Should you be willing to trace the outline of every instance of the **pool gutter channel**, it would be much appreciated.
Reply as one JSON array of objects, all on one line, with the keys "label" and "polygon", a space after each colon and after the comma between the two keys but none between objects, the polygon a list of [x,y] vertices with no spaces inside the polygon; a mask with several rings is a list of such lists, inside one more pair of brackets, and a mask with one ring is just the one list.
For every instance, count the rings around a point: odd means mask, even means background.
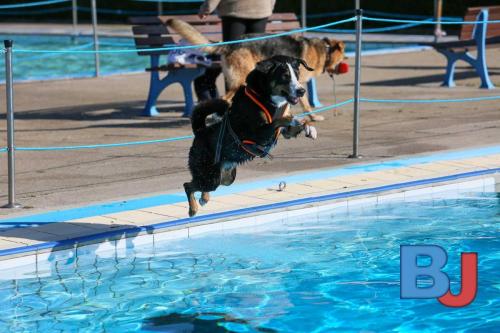
[{"label": "pool gutter channel", "polygon": [[466,182],[483,179],[487,176],[493,177],[497,188],[500,188],[500,168],[495,168],[425,179],[342,192],[338,192],[326,195],[308,197],[287,201],[198,216],[193,218],[184,218],[172,221],[141,226],[113,230],[101,233],[51,242],[47,242],[10,249],[0,250],[0,261],[32,255],[75,249],[85,246],[101,243],[105,241],[111,242],[151,234],[164,233],[187,229],[188,238],[190,228],[231,221],[252,218],[257,216],[268,215],[284,212],[298,211],[314,207],[344,202],[348,205],[349,201],[375,198],[377,203],[380,195],[387,196],[425,188],[463,183],[466,178]]}]

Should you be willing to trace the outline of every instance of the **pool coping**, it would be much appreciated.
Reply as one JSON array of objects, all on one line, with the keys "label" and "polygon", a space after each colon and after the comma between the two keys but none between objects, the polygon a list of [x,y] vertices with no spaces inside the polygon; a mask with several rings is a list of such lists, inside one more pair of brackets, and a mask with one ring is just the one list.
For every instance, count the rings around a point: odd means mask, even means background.
[{"label": "pool coping", "polygon": [[[323,180],[327,178],[335,178],[345,176],[359,176],[370,172],[395,170],[399,168],[418,166],[420,164],[460,161],[467,159],[473,159],[496,155],[500,156],[500,146],[477,147],[472,149],[446,151],[427,154],[422,154],[395,159],[391,159],[344,165],[338,167],[307,170],[287,175],[277,176],[234,184],[229,187],[220,187],[214,192],[215,196],[238,194],[244,192],[266,187],[273,187],[281,181],[288,183],[299,183],[306,180]],[[112,214],[127,211],[138,210],[161,204],[176,204],[186,201],[184,192],[176,192],[157,195],[101,203],[63,209],[59,209],[33,214],[26,214],[0,218],[0,223],[17,222],[41,223],[66,221],[88,217]],[[500,161],[493,166],[500,167]]]},{"label": "pool coping", "polygon": [[[38,255],[48,252],[56,252],[105,242],[122,240],[149,234],[167,233],[177,230],[184,230],[188,233],[191,228],[231,221],[234,217],[238,220],[258,216],[264,216],[282,212],[300,211],[305,208],[321,206],[328,203],[339,202],[348,202],[348,199],[356,198],[367,199],[377,199],[381,196],[398,198],[397,194],[416,191],[422,188],[429,188],[429,185],[437,185],[437,187],[445,187],[449,184],[460,184],[462,180],[480,180],[492,175],[496,178],[496,183],[499,183],[496,174],[500,174],[500,167],[460,173],[438,177],[422,179],[348,191],[316,196],[306,196],[298,199],[284,201],[203,215],[190,218],[185,218],[142,226],[137,226],[56,241],[46,242],[8,249],[0,250],[0,262],[14,258]],[[262,215],[258,214],[266,212]]]}]

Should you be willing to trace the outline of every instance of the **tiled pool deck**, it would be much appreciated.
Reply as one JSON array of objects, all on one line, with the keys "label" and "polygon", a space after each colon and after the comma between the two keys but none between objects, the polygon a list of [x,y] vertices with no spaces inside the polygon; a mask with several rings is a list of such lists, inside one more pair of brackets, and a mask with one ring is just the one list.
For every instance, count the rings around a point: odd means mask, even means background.
[{"label": "tiled pool deck", "polygon": [[[159,196],[92,206],[0,220],[0,252],[0,260],[49,252],[54,248],[64,249],[107,240],[118,241],[129,236],[135,242],[151,241],[173,237],[188,237],[207,228],[223,228],[225,223],[212,223],[239,219],[243,223],[255,223],[257,214],[274,213],[290,215],[298,208],[315,207],[327,201],[339,201],[343,205],[380,202],[387,199],[403,199],[414,195],[432,196],[432,186],[447,184],[454,189],[472,185],[472,178],[479,178],[500,173],[500,146],[455,152],[449,152],[371,164],[358,164],[334,169],[310,171],[268,180],[234,185],[217,191],[206,206],[200,208],[198,215],[192,219],[187,217],[188,206],[183,192]],[[286,181],[286,189],[278,190],[279,181]],[[136,236],[145,234],[148,238]]]}]

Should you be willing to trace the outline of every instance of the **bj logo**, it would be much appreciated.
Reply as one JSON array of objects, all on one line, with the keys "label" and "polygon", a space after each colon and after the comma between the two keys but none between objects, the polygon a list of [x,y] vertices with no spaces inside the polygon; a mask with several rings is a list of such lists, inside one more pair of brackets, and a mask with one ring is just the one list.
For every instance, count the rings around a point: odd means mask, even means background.
[{"label": "bj logo", "polygon": [[[400,294],[402,299],[418,299],[437,298],[440,303],[446,306],[453,307],[463,307],[471,303],[475,299],[477,291],[477,253],[474,252],[461,254],[461,289],[459,294],[453,295],[450,290],[450,281],[448,275],[441,270],[447,264],[447,253],[442,247],[435,245],[401,245],[400,250],[400,268],[401,272],[400,279]],[[427,281],[430,277],[433,281],[430,287],[419,286],[417,281],[421,281],[424,277]],[[423,258],[430,259],[429,265],[418,265],[418,258]]]}]

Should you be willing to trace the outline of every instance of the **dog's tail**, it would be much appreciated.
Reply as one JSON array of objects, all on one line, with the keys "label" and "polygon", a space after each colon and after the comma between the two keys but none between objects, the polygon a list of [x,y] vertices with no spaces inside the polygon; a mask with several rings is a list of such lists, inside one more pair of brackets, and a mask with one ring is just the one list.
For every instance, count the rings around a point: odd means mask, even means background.
[{"label": "dog's tail", "polygon": [[191,117],[192,129],[195,135],[200,131],[206,128],[206,118],[210,115],[215,113],[222,117],[229,109],[230,105],[226,100],[220,99],[214,99],[198,104],[194,109]]},{"label": "dog's tail", "polygon": [[[173,18],[175,19],[168,19],[165,24],[170,27],[174,30],[183,38],[193,45],[209,44],[212,42],[202,34],[190,24],[182,20]],[[222,54],[225,48],[222,46],[206,46],[199,48],[204,52],[212,54]]]}]

